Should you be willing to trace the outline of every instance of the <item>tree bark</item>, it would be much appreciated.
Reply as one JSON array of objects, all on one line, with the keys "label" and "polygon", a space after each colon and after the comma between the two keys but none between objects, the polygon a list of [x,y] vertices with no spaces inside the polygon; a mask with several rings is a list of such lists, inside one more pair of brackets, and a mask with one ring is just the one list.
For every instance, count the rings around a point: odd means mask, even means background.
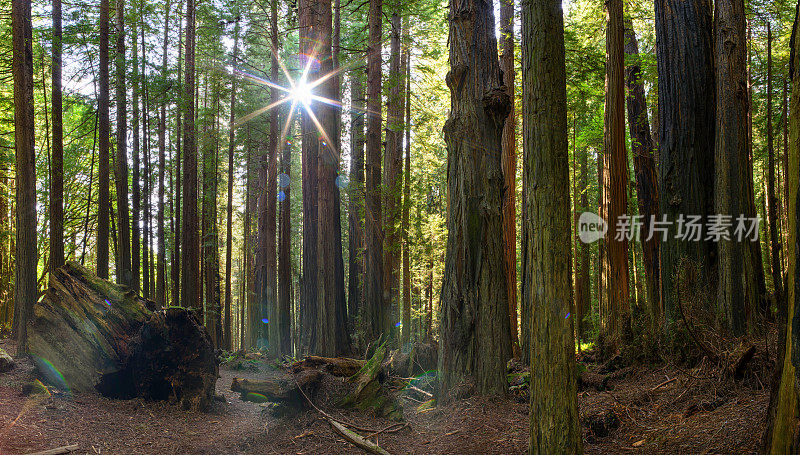
[{"label": "tree bark", "polygon": [[655,25],[658,44],[657,51],[659,107],[659,213],[672,223],[667,240],[661,243],[661,267],[663,310],[668,321],[674,318],[677,305],[676,278],[681,272],[680,262],[685,259],[693,262],[702,273],[701,282],[707,282],[711,295],[716,294],[712,280],[714,263],[715,245],[704,238],[699,241],[687,241],[675,239],[679,215],[700,215],[704,221],[713,210],[714,196],[713,179],[708,177],[714,175],[715,93],[711,4],[705,0],[680,1],[676,0],[655,0]]},{"label": "tree bark", "polygon": [[[278,307],[277,322],[279,328],[278,337],[276,341],[279,345],[278,351],[287,354],[292,354],[292,339],[291,335],[292,321],[291,272],[292,268],[291,247],[291,201],[290,197],[291,153],[291,140],[285,145],[281,147],[282,153],[281,161],[282,173],[286,176],[287,184],[280,190],[283,197],[279,205],[278,274]],[[291,131],[291,126],[287,126],[287,131]]]},{"label": "tree bark", "polygon": [[126,79],[125,34],[124,26],[125,12],[125,0],[116,0],[116,56],[115,60],[116,78],[116,90],[117,138],[115,166],[115,177],[118,219],[118,232],[117,262],[120,269],[116,271],[116,282],[130,287],[131,281],[130,218],[128,200],[128,173],[127,150],[127,98]]},{"label": "tree bark", "polygon": [[500,0],[500,66],[503,75],[502,79],[510,99],[511,106],[509,115],[506,119],[502,137],[503,151],[502,167],[504,176],[505,188],[503,196],[503,232],[505,244],[505,266],[507,282],[510,325],[510,334],[515,358],[521,355],[518,335],[517,294],[517,265],[516,246],[517,242],[516,223],[516,114],[514,106],[515,102],[514,23],[514,0]]},{"label": "tree bark", "polygon": [[474,381],[478,393],[503,395],[507,392],[506,362],[512,357],[507,283],[505,272],[505,244],[503,234],[502,198],[505,185],[502,170],[502,133],[504,122],[510,111],[510,99],[502,84],[495,37],[492,4],[476,0],[451,0],[449,6],[449,57],[450,69],[446,81],[451,93],[451,111],[443,129],[448,152],[448,180],[449,214],[447,221],[448,232],[441,302],[441,336],[439,358],[440,381],[438,395],[445,400],[456,384],[465,379]]},{"label": "tree bark", "polygon": [[[178,307],[182,299],[180,290],[181,274],[181,257],[180,250],[182,242],[181,231],[182,224],[181,217],[183,207],[181,195],[182,185],[179,181],[176,187],[176,205],[174,241],[174,248],[172,264],[173,291],[172,300],[174,305]],[[179,97],[176,108],[176,155],[175,172],[178,181],[182,180],[181,165],[182,146],[181,142],[182,138],[182,121],[183,105]],[[184,91],[180,76],[182,68],[183,51],[183,47],[179,38],[178,43],[178,62],[177,67],[178,75],[177,82],[178,88],[177,92],[182,95]],[[183,36],[183,22],[185,3],[181,2],[181,9],[179,15],[179,36]]]},{"label": "tree bark", "polygon": [[195,99],[195,0],[186,0],[186,48],[184,96],[183,103],[185,107],[183,192],[184,196],[183,208],[182,243],[183,254],[181,258],[181,266],[183,278],[181,301],[182,306],[186,308],[194,308],[202,310],[202,302],[200,296],[201,283],[199,277],[199,254],[200,245],[198,227],[198,218],[197,201],[199,197],[197,179],[198,168],[197,157],[197,145],[195,139]]},{"label": "tree bark", "polygon": [[401,256],[402,179],[403,159],[402,155],[404,100],[402,90],[404,86],[401,64],[401,18],[396,10],[391,17],[389,68],[389,74],[386,83],[388,89],[387,116],[383,177],[385,191],[383,200],[384,218],[384,305],[391,312],[401,307],[400,296],[400,264]]},{"label": "tree bark", "polygon": [[641,63],[636,35],[631,20],[625,19],[625,53],[630,62],[626,68],[627,102],[628,120],[631,138],[639,215],[642,215],[641,242],[646,283],[648,307],[647,306],[651,332],[656,331],[662,318],[660,287],[659,256],[660,239],[654,235],[652,238],[648,239],[653,220],[658,217],[659,199],[655,161],[653,155],[656,146],[653,140],[651,133],[644,87],[641,77]]},{"label": "tree bark", "polygon": [[365,174],[366,201],[365,224],[365,305],[362,312],[366,345],[391,332],[391,307],[385,306],[388,299],[384,299],[383,230],[382,225],[381,184],[381,150],[382,102],[381,97],[382,85],[382,12],[383,0],[370,0],[368,20],[367,79],[367,115]]},{"label": "tree bark", "polygon": [[54,272],[64,264],[64,236],[63,177],[63,146],[62,91],[62,0],[53,0],[52,5],[53,38],[52,45],[52,130],[53,140],[51,166],[49,203],[50,215],[50,249],[49,268],[51,277]]},{"label": "tree bark", "polygon": [[530,281],[522,298],[531,308],[531,376],[530,380],[531,402],[529,454],[583,453],[577,403],[577,385],[574,354],[573,318],[570,318],[572,295],[570,269],[571,240],[569,189],[565,57],[562,10],[559,1],[549,2],[523,2],[522,7],[522,86],[528,88],[523,95],[523,110],[530,115],[523,115],[525,205],[529,209],[523,228],[523,236],[529,242],[524,261],[523,280]]},{"label": "tree bark", "polygon": [[99,126],[99,168],[98,219],[97,224],[96,259],[97,275],[102,278],[108,278],[109,270],[109,225],[110,203],[109,178],[109,137],[110,131],[109,106],[109,0],[101,0],[100,9],[99,79],[98,96]]},{"label": "tree bark", "polygon": [[[133,20],[131,25],[132,33],[132,63],[131,67],[132,73],[131,81],[132,85],[132,121],[133,137],[132,152],[131,213],[131,288],[138,292],[141,287],[141,231],[140,224],[141,220],[140,163],[140,85],[138,39],[138,20]],[[141,4],[140,0],[134,0],[134,7],[137,15],[141,16]]]},{"label": "tree bark", "polygon": [[[333,107],[325,103],[318,102],[310,105],[322,127],[321,140],[318,144],[318,192],[317,219],[318,223],[317,272],[317,317],[316,342],[313,351],[322,355],[337,356],[349,351],[349,337],[346,326],[346,312],[340,219],[340,197],[338,183],[339,156],[338,141],[338,123]],[[319,22],[318,30],[320,70],[321,75],[332,73],[334,69],[331,57],[332,13],[331,0],[316,0],[315,8]],[[317,86],[317,90],[322,97],[338,101],[338,90],[332,77]]]},{"label": "tree bark", "polygon": [[[32,312],[32,308],[37,300],[37,285],[36,278],[38,257],[36,239],[37,233],[34,104],[31,4],[30,0],[14,1],[11,7],[12,33],[12,72],[14,83],[14,116],[16,206],[15,245],[14,324],[13,330],[17,344],[17,354],[22,355],[28,352],[27,324]],[[106,19],[108,10],[106,5]]]},{"label": "tree bark", "polygon": [[628,249],[628,240],[621,225],[622,217],[627,211],[628,165],[625,141],[624,76],[624,41],[623,4],[622,0],[610,0],[606,3],[607,15],[606,47],[607,51],[604,138],[604,182],[609,191],[604,194],[605,218],[609,228],[605,243],[607,253],[602,264],[603,271],[609,280],[603,290],[606,294],[600,307],[601,335],[609,350],[613,352],[626,341],[630,326]]},{"label": "tree bark", "polygon": [[[715,12],[716,55],[717,59],[716,70],[717,87],[716,92],[715,188],[715,209],[718,214],[730,216],[732,222],[747,212],[748,189],[743,183],[750,177],[749,172],[747,119],[748,107],[746,76],[746,58],[745,9],[743,0],[718,0]],[[725,326],[735,337],[744,334],[749,320],[757,306],[758,297],[749,242],[745,239],[744,243],[733,237],[718,242],[718,283],[717,304]]]}]

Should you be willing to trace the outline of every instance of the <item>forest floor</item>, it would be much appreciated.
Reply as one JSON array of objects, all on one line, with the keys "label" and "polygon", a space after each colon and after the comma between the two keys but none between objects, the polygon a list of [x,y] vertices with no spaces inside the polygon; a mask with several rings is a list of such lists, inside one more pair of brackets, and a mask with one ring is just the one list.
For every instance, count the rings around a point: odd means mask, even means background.
[{"label": "forest floor", "polygon": [[[16,369],[0,375],[0,455],[24,454],[77,443],[75,454],[354,454],[364,453],[337,437],[314,410],[288,419],[268,416],[258,404],[240,401],[238,394],[229,390],[232,377],[263,378],[277,373],[273,366],[260,362],[257,371],[235,371],[221,366],[217,392],[226,398],[216,402],[209,413],[189,413],[167,403],[140,400],[112,400],[93,394],[50,394],[23,396],[23,385],[31,383],[33,368],[28,361],[19,362]],[[742,380],[722,379],[702,367],[686,371],[674,366],[636,366],[608,384],[608,391],[584,390],[579,393],[579,405],[584,434],[584,449],[587,454],[643,453],[698,454],[756,453],[764,427],[769,397],[769,369],[747,373]],[[404,414],[409,426],[396,433],[378,435],[379,444],[393,454],[525,454],[528,442],[528,406],[524,394],[503,398],[470,398],[420,413],[417,403],[403,399]],[[390,422],[359,412],[326,409],[331,415],[359,426],[378,429],[387,427]],[[13,353],[15,347],[9,340],[0,340],[0,348]],[[758,350],[753,364],[764,351]],[[598,366],[586,365],[590,371]]]}]

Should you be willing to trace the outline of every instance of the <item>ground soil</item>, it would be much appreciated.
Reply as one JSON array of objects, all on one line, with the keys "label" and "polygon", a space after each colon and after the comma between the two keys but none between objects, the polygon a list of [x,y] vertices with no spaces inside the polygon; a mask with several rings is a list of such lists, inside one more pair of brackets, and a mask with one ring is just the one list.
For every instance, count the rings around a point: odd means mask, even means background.
[{"label": "ground soil", "polygon": [[[237,393],[229,391],[232,377],[262,378],[275,373],[274,367],[262,362],[256,371],[235,371],[222,366],[216,390],[226,401],[217,401],[209,413],[188,413],[168,403],[134,400],[112,400],[90,393],[76,394],[58,393],[24,396],[22,387],[31,382],[33,370],[29,362],[19,360],[17,369],[0,375],[0,455],[24,454],[77,443],[79,454],[363,454],[335,435],[315,410],[292,417],[276,418],[268,415],[259,404],[240,401]],[[686,371],[676,366],[635,367],[609,385],[609,391],[583,390],[578,397],[584,432],[584,451],[588,454],[644,453],[691,454],[755,453],[764,427],[769,395],[769,370],[755,368],[739,380],[727,378],[702,365]],[[398,432],[378,435],[378,443],[392,454],[525,454],[528,442],[528,407],[524,393],[504,398],[470,398],[423,412],[418,411],[419,403],[403,399],[407,427]],[[365,428],[383,429],[392,423],[365,413],[327,409],[333,416]],[[0,347],[14,353],[13,343],[0,340]]]}]

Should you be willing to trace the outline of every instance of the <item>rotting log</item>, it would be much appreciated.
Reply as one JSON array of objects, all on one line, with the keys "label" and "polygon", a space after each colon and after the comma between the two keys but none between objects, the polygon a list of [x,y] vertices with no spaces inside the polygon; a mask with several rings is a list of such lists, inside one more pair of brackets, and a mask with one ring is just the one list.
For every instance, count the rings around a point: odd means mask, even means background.
[{"label": "rotting log", "polygon": [[262,380],[254,380],[233,378],[230,389],[235,392],[240,393],[240,400],[258,403],[270,402],[275,404],[275,414],[283,415],[307,408],[308,402],[303,394],[310,397],[314,396],[323,376],[323,372],[316,370],[303,370],[293,375],[283,375]]},{"label": "rotting log", "polygon": [[290,370],[296,374],[304,370],[313,369],[320,369],[334,376],[341,377],[350,377],[357,373],[365,364],[364,360],[355,359],[340,357],[333,358],[314,356],[307,356],[302,360],[295,362],[290,365]]},{"label": "rotting log", "polygon": [[350,430],[340,423],[337,422],[326,416],[326,420],[334,431],[336,433],[344,439],[352,444],[356,447],[368,453],[375,455],[390,455],[390,453],[365,438]]},{"label": "rotting log", "polygon": [[137,397],[178,401],[184,409],[205,410],[212,401],[218,370],[216,356],[207,333],[194,313],[181,307],[155,312],[155,304],[138,296],[132,291],[96,276],[75,262],[70,262],[55,272],[45,296],[34,305],[32,317],[28,327],[30,353],[39,374],[44,381],[63,390],[86,392],[95,390],[111,398],[130,398]]},{"label": "rotting log", "polygon": [[387,354],[385,342],[377,348],[374,354],[363,366],[358,372],[348,380],[355,385],[355,389],[345,396],[341,403],[344,407],[354,407],[362,410],[373,409],[378,417],[384,417],[394,420],[402,420],[402,409],[384,385],[387,375],[383,364]]}]

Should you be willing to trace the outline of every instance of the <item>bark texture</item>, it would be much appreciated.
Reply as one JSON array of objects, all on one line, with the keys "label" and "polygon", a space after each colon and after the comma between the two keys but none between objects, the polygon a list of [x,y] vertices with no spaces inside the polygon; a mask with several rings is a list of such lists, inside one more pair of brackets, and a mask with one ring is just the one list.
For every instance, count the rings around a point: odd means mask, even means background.
[{"label": "bark texture", "polygon": [[522,5],[522,84],[526,89],[523,96],[523,111],[530,114],[523,116],[524,184],[526,189],[524,203],[528,211],[523,228],[523,236],[528,242],[524,259],[523,280],[528,282],[522,299],[531,309],[531,375],[530,380],[531,402],[529,454],[582,454],[582,445],[577,403],[577,385],[574,354],[573,320],[570,316],[572,297],[570,266],[571,242],[568,159],[566,83],[562,9],[559,0],[526,3]]},{"label": "bark texture", "polygon": [[663,309],[667,320],[674,319],[677,306],[676,279],[680,272],[680,262],[685,259],[693,262],[703,273],[702,281],[706,281],[713,276],[715,245],[708,240],[687,241],[675,239],[679,215],[700,215],[704,221],[713,210],[714,198],[713,179],[708,177],[714,174],[715,101],[715,90],[711,3],[707,0],[655,0],[655,21],[657,48],[659,110],[659,213],[672,223],[667,241],[661,243],[661,266]]},{"label": "bark texture", "polygon": [[502,133],[504,122],[510,111],[510,98],[503,87],[494,34],[494,17],[491,3],[475,0],[451,0],[449,12],[449,70],[446,81],[451,93],[451,112],[443,128],[448,152],[448,188],[449,206],[447,222],[448,232],[445,261],[445,271],[441,297],[439,369],[440,373],[439,396],[446,399],[455,385],[465,380],[474,382],[478,392],[486,394],[506,394],[506,363],[512,355],[508,306],[508,290],[505,269],[505,243],[503,235],[502,199],[505,184],[502,169]]},{"label": "bark texture", "polygon": [[98,143],[99,151],[98,206],[96,244],[96,265],[97,275],[102,278],[109,278],[109,226],[110,204],[109,177],[109,136],[110,132],[109,105],[109,0],[101,0],[100,4],[99,29],[100,38],[99,49],[98,92]]}]

